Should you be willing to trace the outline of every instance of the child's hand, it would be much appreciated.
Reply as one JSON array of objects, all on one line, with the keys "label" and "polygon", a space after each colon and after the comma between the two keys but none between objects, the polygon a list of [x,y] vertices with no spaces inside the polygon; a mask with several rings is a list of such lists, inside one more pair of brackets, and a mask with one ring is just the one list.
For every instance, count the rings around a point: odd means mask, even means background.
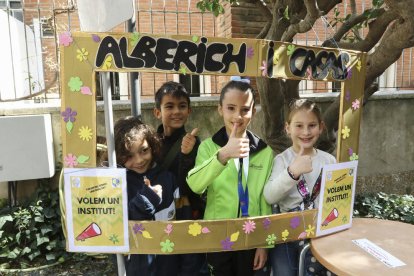
[{"label": "child's hand", "polygon": [[151,186],[151,183],[149,179],[145,176],[144,177],[144,181],[145,185],[152,189],[161,199],[162,197],[162,186],[158,184],[154,186]]},{"label": "child's hand", "polygon": [[264,248],[257,248],[255,254],[255,256],[253,266],[253,270],[259,270],[264,267],[265,263],[266,265],[267,257],[267,250]]},{"label": "child's hand", "polygon": [[198,128],[196,128],[192,130],[191,133],[188,133],[183,137],[181,147],[181,152],[184,154],[189,154],[192,150],[196,142],[196,136],[198,132]]},{"label": "child's hand", "polygon": [[162,186],[158,184],[154,186],[150,186],[150,187],[159,197],[160,198],[162,199]]},{"label": "child's hand", "polygon": [[219,150],[218,157],[219,161],[223,164],[226,164],[228,160],[232,159],[233,158],[243,158],[248,156],[250,151],[249,144],[249,139],[247,138],[237,138],[236,136],[238,124],[234,124],[232,131],[229,137],[229,139],[227,143],[224,147]]},{"label": "child's hand", "polygon": [[311,172],[313,170],[312,165],[312,157],[308,155],[304,155],[304,149],[302,145],[298,154],[289,167],[289,171],[293,174],[295,178],[298,178],[302,174]]}]

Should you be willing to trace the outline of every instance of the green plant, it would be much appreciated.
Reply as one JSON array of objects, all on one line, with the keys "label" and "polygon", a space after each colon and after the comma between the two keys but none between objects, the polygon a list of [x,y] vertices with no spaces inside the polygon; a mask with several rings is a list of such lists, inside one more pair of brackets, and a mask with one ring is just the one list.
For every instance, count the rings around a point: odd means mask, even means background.
[{"label": "green plant", "polygon": [[21,206],[10,209],[6,207],[0,211],[0,268],[16,268],[20,269],[52,263],[64,260],[64,256],[67,254],[64,249],[64,238],[61,228],[58,191],[51,191],[49,187],[43,184],[35,191],[34,198]]},{"label": "green plant", "polygon": [[396,220],[414,224],[414,196],[410,195],[405,195],[387,194],[382,192],[372,195],[357,195],[355,199],[354,212],[354,216],[365,217],[371,217],[383,219]]}]

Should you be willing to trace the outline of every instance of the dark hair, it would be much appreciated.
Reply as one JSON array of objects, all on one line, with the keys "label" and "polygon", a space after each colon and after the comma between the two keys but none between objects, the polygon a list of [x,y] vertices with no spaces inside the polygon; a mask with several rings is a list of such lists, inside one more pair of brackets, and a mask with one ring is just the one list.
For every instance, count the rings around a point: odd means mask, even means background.
[{"label": "dark hair", "polygon": [[161,141],[157,133],[152,127],[141,122],[138,117],[128,116],[129,117],[122,118],[117,121],[114,127],[114,131],[115,147],[117,164],[124,166],[130,154],[130,148],[133,142],[140,140],[146,140],[151,148],[151,150],[153,157],[153,161],[157,161],[160,157],[161,145]]},{"label": "dark hair", "polygon": [[231,89],[237,89],[244,93],[246,92],[249,93],[249,92],[252,94],[253,98],[253,108],[255,104],[256,92],[249,83],[241,81],[230,80],[222,89],[220,94],[220,98],[219,102],[221,106],[226,93]]},{"label": "dark hair", "polygon": [[161,105],[162,99],[165,95],[170,95],[175,98],[185,98],[187,101],[189,107],[190,105],[190,100],[189,93],[188,93],[183,85],[179,83],[173,81],[170,81],[166,82],[159,88],[155,94],[155,105],[157,109],[160,109]]},{"label": "dark hair", "polygon": [[289,105],[289,111],[287,123],[290,124],[291,120],[295,113],[301,110],[310,111],[315,114],[320,124],[322,121],[322,114],[320,109],[316,103],[310,100],[306,99],[294,99]]}]

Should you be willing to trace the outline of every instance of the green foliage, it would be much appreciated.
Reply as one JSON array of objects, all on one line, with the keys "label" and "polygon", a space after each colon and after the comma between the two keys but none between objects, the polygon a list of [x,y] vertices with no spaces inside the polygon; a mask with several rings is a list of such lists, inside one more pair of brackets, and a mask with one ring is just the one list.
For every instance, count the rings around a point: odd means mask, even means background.
[{"label": "green foliage", "polygon": [[12,209],[5,207],[0,210],[0,268],[12,268],[21,269],[30,267],[34,265],[38,266],[63,260],[66,253],[64,249],[64,237],[61,228],[58,191],[51,191],[50,188],[42,186],[37,189],[33,198],[28,202]]},{"label": "green foliage", "polygon": [[381,192],[374,195],[367,195],[363,196],[357,195],[355,199],[354,212],[354,216],[365,217],[372,217],[376,218],[392,220],[396,220],[409,223],[414,224],[414,196],[410,195],[404,195],[386,194]]},{"label": "green foliage", "polygon": [[[204,12],[208,11],[213,13],[216,17],[217,16],[220,14],[224,13],[224,7],[220,4],[220,0],[201,0],[197,2],[196,6],[200,11]],[[228,2],[231,4],[237,4],[239,3],[235,0],[229,0],[225,1]]]}]

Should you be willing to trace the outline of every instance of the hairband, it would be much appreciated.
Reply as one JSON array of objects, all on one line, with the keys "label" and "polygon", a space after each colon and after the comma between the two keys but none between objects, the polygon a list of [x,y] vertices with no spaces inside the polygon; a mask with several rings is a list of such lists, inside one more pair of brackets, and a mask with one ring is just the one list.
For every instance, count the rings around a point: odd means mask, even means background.
[{"label": "hairband", "polygon": [[249,84],[250,84],[250,79],[246,77],[236,76],[231,76],[231,78],[229,78],[233,81],[238,81],[243,82]]}]

